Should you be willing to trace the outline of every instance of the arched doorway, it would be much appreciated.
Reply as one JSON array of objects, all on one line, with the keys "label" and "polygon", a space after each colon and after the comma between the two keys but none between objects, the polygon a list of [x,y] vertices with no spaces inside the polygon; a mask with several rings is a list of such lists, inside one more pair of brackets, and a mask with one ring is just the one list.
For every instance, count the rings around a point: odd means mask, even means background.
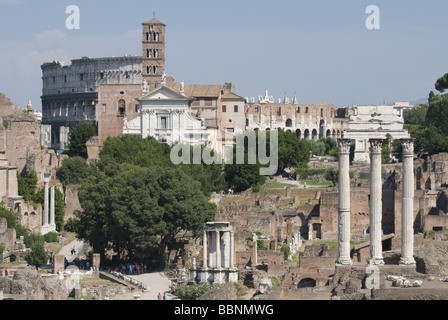
[{"label": "arched doorway", "polygon": [[305,278],[301,280],[298,285],[298,288],[303,288],[316,287],[316,280],[311,278]]},{"label": "arched doorway", "polygon": [[319,127],[319,139],[325,137],[325,122],[324,120],[320,120]]},{"label": "arched doorway", "polygon": [[306,139],[306,140],[310,138],[310,132],[307,128],[304,133],[304,139]]},{"label": "arched doorway", "polygon": [[312,134],[312,139],[317,141],[318,139],[318,133],[316,129],[313,129]]}]

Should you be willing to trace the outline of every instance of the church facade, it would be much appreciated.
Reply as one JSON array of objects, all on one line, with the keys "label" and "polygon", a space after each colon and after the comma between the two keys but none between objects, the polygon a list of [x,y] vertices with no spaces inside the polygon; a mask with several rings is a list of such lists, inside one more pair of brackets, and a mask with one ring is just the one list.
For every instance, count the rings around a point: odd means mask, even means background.
[{"label": "church facade", "polygon": [[142,97],[138,99],[140,112],[140,116],[129,122],[125,121],[123,128],[123,134],[132,134],[140,136],[144,138],[151,136],[161,143],[166,143],[172,145],[178,142],[183,142],[192,145],[202,145],[207,143],[208,139],[207,129],[203,119],[195,117],[191,108],[191,103],[193,99],[187,97],[167,87],[162,79],[162,86],[149,91],[149,85],[144,87]]}]

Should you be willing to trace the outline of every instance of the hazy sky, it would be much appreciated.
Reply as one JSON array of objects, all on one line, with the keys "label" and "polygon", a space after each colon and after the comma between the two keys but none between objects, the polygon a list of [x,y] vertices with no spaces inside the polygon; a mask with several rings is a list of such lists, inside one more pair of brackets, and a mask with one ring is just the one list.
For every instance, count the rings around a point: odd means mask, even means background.
[{"label": "hazy sky", "polygon": [[[411,0],[315,0],[311,1],[281,0],[274,1],[230,0],[221,1],[209,0],[169,0],[159,1],[137,0],[117,1],[89,0],[55,1],[0,0],[0,92],[4,93],[15,103],[25,107],[29,97],[36,109],[41,110],[40,96],[42,91],[41,64],[47,61],[58,60],[70,65],[70,60],[84,56],[95,57],[121,56],[126,54],[141,55],[141,22],[152,18],[155,11],[157,18],[166,24],[166,73],[187,84],[223,84],[230,81],[236,86],[236,93],[244,97],[263,96],[266,89],[276,98],[291,97],[296,93],[300,103],[328,103],[337,106],[388,103],[426,98],[439,77],[448,72],[448,18],[448,0],[415,1]],[[80,8],[80,30],[66,28],[66,7],[74,4]],[[369,15],[365,8],[375,4],[380,10],[380,30],[370,30],[365,26]]]}]

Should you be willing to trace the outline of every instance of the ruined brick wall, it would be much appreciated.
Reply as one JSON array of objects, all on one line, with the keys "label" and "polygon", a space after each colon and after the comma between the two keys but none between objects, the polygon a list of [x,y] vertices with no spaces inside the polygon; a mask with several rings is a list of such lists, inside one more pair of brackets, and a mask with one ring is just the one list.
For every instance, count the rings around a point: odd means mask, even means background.
[{"label": "ruined brick wall", "polygon": [[18,222],[23,225],[29,228],[32,232],[39,233],[41,232],[42,220],[42,216],[43,210],[41,205],[37,205],[29,204],[22,202],[21,207],[21,212],[17,216]]},{"label": "ruined brick wall", "polygon": [[81,186],[79,185],[69,185],[65,187],[65,203],[66,203],[64,219],[65,222],[70,218],[74,217],[74,212],[77,210],[82,212],[82,208],[79,201],[78,194],[79,190]]},{"label": "ruined brick wall", "polygon": [[37,153],[40,149],[40,130],[38,126],[37,117],[33,114],[24,114],[21,110],[21,113],[8,116],[4,118],[8,123],[8,127],[6,131],[6,143],[7,153],[6,153],[8,161],[11,166],[17,167],[19,172],[23,171],[27,163],[27,148],[33,148]]},{"label": "ruined brick wall", "polygon": [[[135,99],[141,97],[142,91],[142,86],[138,84],[117,85],[99,85],[98,100],[98,104],[96,110],[96,116],[98,128],[98,136],[102,145],[108,136],[118,136],[122,134],[124,121],[128,122],[138,117],[139,115],[139,103]],[[125,104],[125,110],[120,111],[119,107],[120,100],[123,100]]]}]

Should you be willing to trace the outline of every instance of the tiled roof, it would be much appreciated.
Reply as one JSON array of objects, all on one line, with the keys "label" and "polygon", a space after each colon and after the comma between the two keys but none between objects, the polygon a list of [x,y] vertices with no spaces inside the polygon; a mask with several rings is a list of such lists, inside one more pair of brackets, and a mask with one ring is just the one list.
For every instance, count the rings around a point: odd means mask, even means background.
[{"label": "tiled roof", "polygon": [[157,19],[153,18],[152,19],[142,22],[142,24],[151,24],[155,25],[157,24],[161,24],[165,26],[165,24]]},{"label": "tiled roof", "polygon": [[[220,95],[222,87],[221,85],[185,85],[184,90],[185,95],[188,97],[214,98],[218,98]],[[168,87],[175,91],[180,92],[180,86],[178,83],[174,82],[168,85]]]}]

